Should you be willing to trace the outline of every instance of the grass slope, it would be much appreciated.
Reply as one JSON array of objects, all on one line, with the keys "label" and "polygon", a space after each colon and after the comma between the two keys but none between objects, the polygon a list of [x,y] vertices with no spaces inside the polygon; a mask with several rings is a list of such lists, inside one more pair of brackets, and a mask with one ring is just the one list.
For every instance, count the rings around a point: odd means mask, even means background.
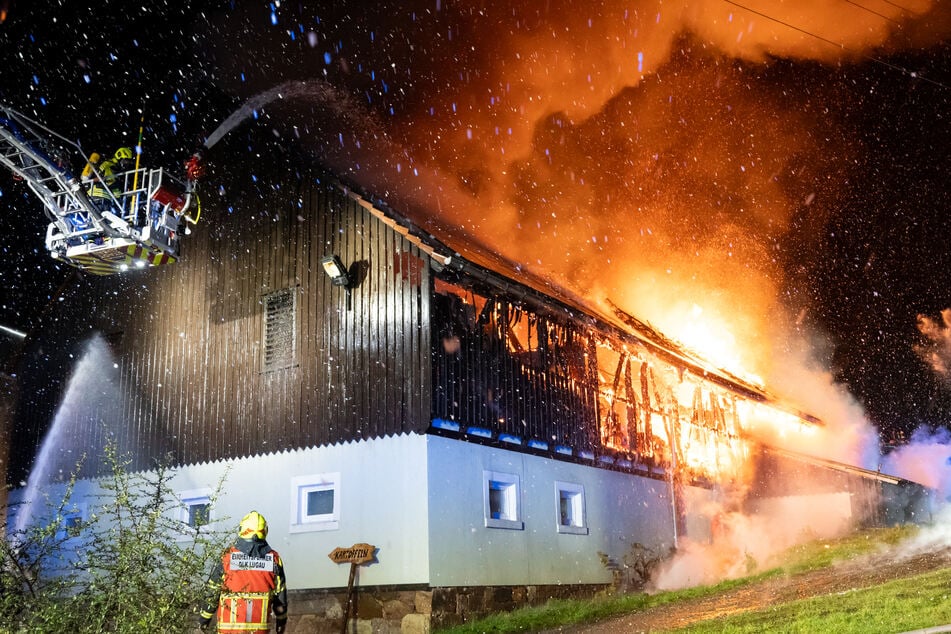
[{"label": "grass slope", "polygon": [[[951,623],[951,568],[917,573],[913,570],[901,572],[900,578],[868,587],[851,587],[804,599],[772,602],[764,607],[723,617],[707,618],[680,629],[672,629],[667,632],[711,633],[756,632],[892,633]],[[839,564],[854,562],[890,548],[914,535],[917,528],[893,528],[867,531],[832,542],[814,542],[791,549],[784,558],[785,564],[756,575],[709,586],[650,595],[642,593],[599,597],[593,600],[554,600],[542,605],[500,614],[459,626],[440,630],[444,634],[535,632],[596,623],[610,618],[655,609],[669,608],[763,586],[779,578],[808,581]]]},{"label": "grass slope", "polygon": [[948,599],[951,586],[951,570],[947,569],[896,580],[882,585],[776,605],[766,609],[745,613],[722,619],[712,619],[673,631],[695,634],[700,633],[753,633],[770,632],[848,634],[891,634],[951,623],[951,603]]}]

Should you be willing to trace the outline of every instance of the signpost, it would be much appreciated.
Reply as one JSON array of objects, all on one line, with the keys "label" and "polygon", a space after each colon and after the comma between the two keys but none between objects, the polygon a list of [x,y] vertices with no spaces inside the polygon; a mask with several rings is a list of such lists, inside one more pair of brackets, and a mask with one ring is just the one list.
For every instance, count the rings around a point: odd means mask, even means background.
[{"label": "signpost", "polygon": [[342,631],[342,634],[346,634],[349,617],[352,611],[353,599],[353,589],[356,571],[357,566],[374,560],[375,556],[376,546],[364,543],[357,543],[348,548],[337,547],[327,555],[335,564],[347,563],[351,564],[348,584],[347,603],[345,609]]}]

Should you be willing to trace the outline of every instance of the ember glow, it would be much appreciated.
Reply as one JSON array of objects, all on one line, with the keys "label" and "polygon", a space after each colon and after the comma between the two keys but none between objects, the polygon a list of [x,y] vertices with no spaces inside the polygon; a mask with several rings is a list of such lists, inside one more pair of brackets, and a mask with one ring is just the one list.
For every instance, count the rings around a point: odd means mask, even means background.
[{"label": "ember glow", "polygon": [[716,367],[727,371],[749,383],[764,388],[766,383],[762,377],[749,371],[750,363],[744,363],[743,353],[745,346],[734,334],[732,323],[727,319],[708,314],[697,302],[689,302],[689,308],[674,306],[668,316],[661,318],[668,328],[664,331],[682,347],[693,352]]},{"label": "ember glow", "polygon": [[750,415],[748,426],[769,429],[764,435],[828,457],[864,464],[875,433],[809,350],[816,334],[801,330],[795,319],[810,299],[788,295],[790,266],[782,245],[794,231],[805,247],[835,208],[852,164],[864,151],[822,101],[809,96],[810,73],[792,70],[781,60],[812,60],[820,64],[851,64],[876,51],[926,44],[948,28],[948,20],[929,13],[932,4],[883,5],[877,14],[849,4],[764,2],[748,7],[721,2],[600,4],[580,16],[576,5],[500,10],[491,6],[471,20],[475,33],[492,26],[491,48],[473,36],[463,81],[448,83],[396,132],[412,156],[430,156],[472,203],[439,206],[437,223],[461,226],[498,253],[513,254],[527,269],[547,275],[593,301],[609,300],[709,361],[825,420],[827,430],[807,433],[798,421],[780,422],[760,413]]},{"label": "ember glow", "polygon": [[940,319],[925,315],[919,315],[917,322],[918,329],[925,338],[925,342],[917,347],[916,351],[923,360],[930,365],[936,375],[946,381],[951,380],[951,308],[941,310]]}]

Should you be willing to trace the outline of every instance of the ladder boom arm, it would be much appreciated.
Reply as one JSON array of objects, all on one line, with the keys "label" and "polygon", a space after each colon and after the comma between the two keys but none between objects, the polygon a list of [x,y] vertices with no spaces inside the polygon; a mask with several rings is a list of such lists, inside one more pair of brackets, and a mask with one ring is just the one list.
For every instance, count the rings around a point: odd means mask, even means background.
[{"label": "ladder boom arm", "polygon": [[52,256],[96,274],[109,275],[126,269],[132,264],[139,266],[174,262],[178,257],[179,219],[193,221],[187,213],[193,192],[191,182],[186,184],[156,169],[139,168],[106,176],[93,166],[91,179],[78,179],[71,170],[70,161],[78,157],[82,165],[91,164],[79,144],[59,135],[0,102],[0,163],[26,184],[42,203],[50,224],[47,231],[46,245]]}]

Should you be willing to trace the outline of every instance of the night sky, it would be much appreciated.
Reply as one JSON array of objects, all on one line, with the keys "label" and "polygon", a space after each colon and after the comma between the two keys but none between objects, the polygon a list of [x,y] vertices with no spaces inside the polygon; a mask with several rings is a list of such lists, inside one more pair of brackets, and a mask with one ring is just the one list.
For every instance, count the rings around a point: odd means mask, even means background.
[{"label": "night sky", "polygon": [[[730,301],[735,270],[746,270],[769,289],[767,300],[751,303],[752,322],[781,324],[783,332],[809,333],[815,362],[855,397],[886,440],[924,425],[933,429],[951,424],[951,382],[926,364],[917,348],[946,359],[946,331],[939,327],[933,343],[918,330],[920,313],[938,321],[951,302],[947,271],[951,249],[951,124],[951,7],[879,2],[860,14],[878,35],[863,43],[830,26],[855,19],[845,15],[781,15],[773,3],[694,2],[695,12],[670,3],[543,3],[543,9],[488,3],[474,9],[443,0],[365,6],[366,2],[101,2],[88,12],[77,13],[58,2],[0,1],[0,101],[78,141],[89,151],[134,144],[141,120],[145,124],[144,158],[151,164],[175,169],[225,118],[253,96],[288,81],[315,81],[325,95],[314,105],[272,103],[233,133],[247,135],[250,152],[294,146],[386,195],[402,181],[376,175],[335,125],[357,112],[373,124],[361,132],[366,139],[379,127],[389,155],[379,169],[402,174],[429,163],[465,197],[514,211],[504,220],[481,218],[468,222],[464,204],[442,223],[463,226],[481,240],[505,227],[538,232],[524,241],[537,247],[525,264],[561,280],[564,267],[539,246],[556,233],[585,236],[584,253],[621,243],[606,262],[665,237],[670,253],[722,252],[735,247],[738,254],[708,284]],[[27,332],[72,270],[49,259],[42,244],[46,225],[39,202],[4,172],[0,177],[0,324]],[[715,155],[749,157],[736,178],[710,166]],[[753,15],[757,28],[776,31],[744,49],[758,31],[746,28],[743,44],[728,28]],[[586,213],[616,205],[623,191],[631,222]],[[695,259],[682,265],[684,279],[704,278],[706,271]],[[413,201],[426,200],[411,193],[394,196],[412,217]],[[686,127],[693,114],[707,122],[698,135]],[[746,171],[765,164],[776,168],[760,180]],[[505,157],[497,173],[485,167],[489,155]],[[750,210],[768,203],[781,211],[769,215]],[[474,137],[481,145],[467,153],[465,143]],[[645,258],[636,263],[650,269],[658,263]],[[653,236],[634,241],[624,231]],[[781,151],[796,146],[795,161]],[[583,285],[567,274],[567,287]]]}]

